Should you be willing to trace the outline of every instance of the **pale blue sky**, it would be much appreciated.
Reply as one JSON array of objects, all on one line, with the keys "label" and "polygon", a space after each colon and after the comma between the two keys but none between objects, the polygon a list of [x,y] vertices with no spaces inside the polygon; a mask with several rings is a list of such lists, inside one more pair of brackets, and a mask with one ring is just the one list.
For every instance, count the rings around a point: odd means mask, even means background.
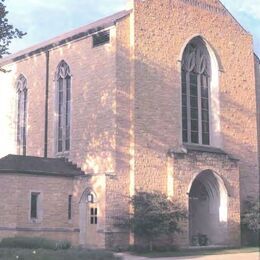
[{"label": "pale blue sky", "polygon": [[[6,0],[7,9],[9,10],[9,19],[14,25],[28,33],[23,39],[14,40],[10,49],[12,53],[53,37],[70,30],[89,23],[118,11],[123,10],[127,0]],[[260,56],[260,0],[222,0],[222,2],[247,31],[249,31],[254,37],[255,52]]]}]

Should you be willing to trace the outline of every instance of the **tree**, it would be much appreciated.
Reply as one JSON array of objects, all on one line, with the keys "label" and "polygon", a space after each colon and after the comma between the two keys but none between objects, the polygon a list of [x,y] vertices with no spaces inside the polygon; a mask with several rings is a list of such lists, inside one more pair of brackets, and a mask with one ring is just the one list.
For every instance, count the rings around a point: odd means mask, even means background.
[{"label": "tree", "polygon": [[11,41],[15,38],[22,38],[26,33],[23,32],[14,27],[13,25],[9,24],[9,22],[7,17],[8,11],[6,11],[6,6],[4,5],[4,1],[6,0],[0,0],[0,58],[2,58],[4,54],[10,54],[8,51]]},{"label": "tree", "polygon": [[128,228],[138,237],[144,239],[148,244],[150,250],[153,250],[153,244],[156,239],[161,235],[166,235],[172,237],[172,235],[181,231],[179,224],[180,221],[187,218],[187,214],[185,209],[179,204],[167,198],[165,194],[158,192],[138,192],[130,199],[130,203],[133,209],[133,214],[130,214],[129,218],[121,217],[121,222],[116,224],[116,225],[121,227]]}]

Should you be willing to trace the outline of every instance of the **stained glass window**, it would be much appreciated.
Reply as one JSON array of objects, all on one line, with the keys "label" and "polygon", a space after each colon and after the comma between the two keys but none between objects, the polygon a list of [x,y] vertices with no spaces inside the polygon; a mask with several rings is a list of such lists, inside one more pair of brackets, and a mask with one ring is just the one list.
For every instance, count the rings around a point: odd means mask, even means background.
[{"label": "stained glass window", "polygon": [[182,137],[184,143],[188,143],[208,145],[210,144],[210,131],[209,122],[210,118],[209,113],[209,92],[211,69],[209,54],[204,42],[199,37],[195,37],[185,48],[182,61],[182,110]]},{"label": "stained glass window", "polygon": [[17,150],[19,155],[26,155],[26,140],[27,120],[27,82],[26,78],[22,75],[21,74],[18,78],[16,86],[17,88]]},{"label": "stained glass window", "polygon": [[70,150],[70,133],[71,115],[70,117],[71,111],[71,76],[70,69],[67,63],[63,59],[58,66],[56,74],[57,92],[57,152],[60,153]]}]

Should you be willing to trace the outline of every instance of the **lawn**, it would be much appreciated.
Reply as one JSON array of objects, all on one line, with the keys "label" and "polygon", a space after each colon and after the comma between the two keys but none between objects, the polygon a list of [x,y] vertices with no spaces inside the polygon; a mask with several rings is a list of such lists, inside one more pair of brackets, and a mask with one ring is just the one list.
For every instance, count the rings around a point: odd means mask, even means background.
[{"label": "lawn", "polygon": [[224,249],[216,248],[208,249],[204,248],[198,249],[194,249],[175,251],[155,252],[151,252],[136,254],[143,256],[152,258],[169,257],[194,256],[211,255],[230,254],[242,253],[246,253],[259,252],[259,248],[257,247],[248,247],[244,248]]},{"label": "lawn", "polygon": [[115,260],[122,259],[113,255],[113,253],[107,251],[97,250],[75,249],[59,250],[37,249],[29,249],[9,248],[0,248],[0,259],[7,260],[17,260],[15,259],[22,260]]}]

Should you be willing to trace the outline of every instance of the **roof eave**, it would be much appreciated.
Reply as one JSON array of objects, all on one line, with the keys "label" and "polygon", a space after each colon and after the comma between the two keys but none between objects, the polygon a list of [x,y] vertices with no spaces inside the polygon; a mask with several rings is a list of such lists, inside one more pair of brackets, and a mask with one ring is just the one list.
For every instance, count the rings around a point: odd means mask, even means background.
[{"label": "roof eave", "polygon": [[0,169],[0,173],[13,174],[26,174],[38,176],[45,176],[60,177],[75,178],[73,177],[85,176],[84,172],[75,174],[57,173],[52,172],[36,171],[25,170],[7,169]]},{"label": "roof eave", "polygon": [[91,35],[97,32],[105,29],[109,27],[113,26],[121,19],[127,16],[131,13],[131,10],[125,10],[115,14],[92,23],[66,33],[44,42],[18,52],[10,55],[0,61],[0,67],[8,64],[14,62],[27,58],[40,53],[45,52],[59,46]]}]

